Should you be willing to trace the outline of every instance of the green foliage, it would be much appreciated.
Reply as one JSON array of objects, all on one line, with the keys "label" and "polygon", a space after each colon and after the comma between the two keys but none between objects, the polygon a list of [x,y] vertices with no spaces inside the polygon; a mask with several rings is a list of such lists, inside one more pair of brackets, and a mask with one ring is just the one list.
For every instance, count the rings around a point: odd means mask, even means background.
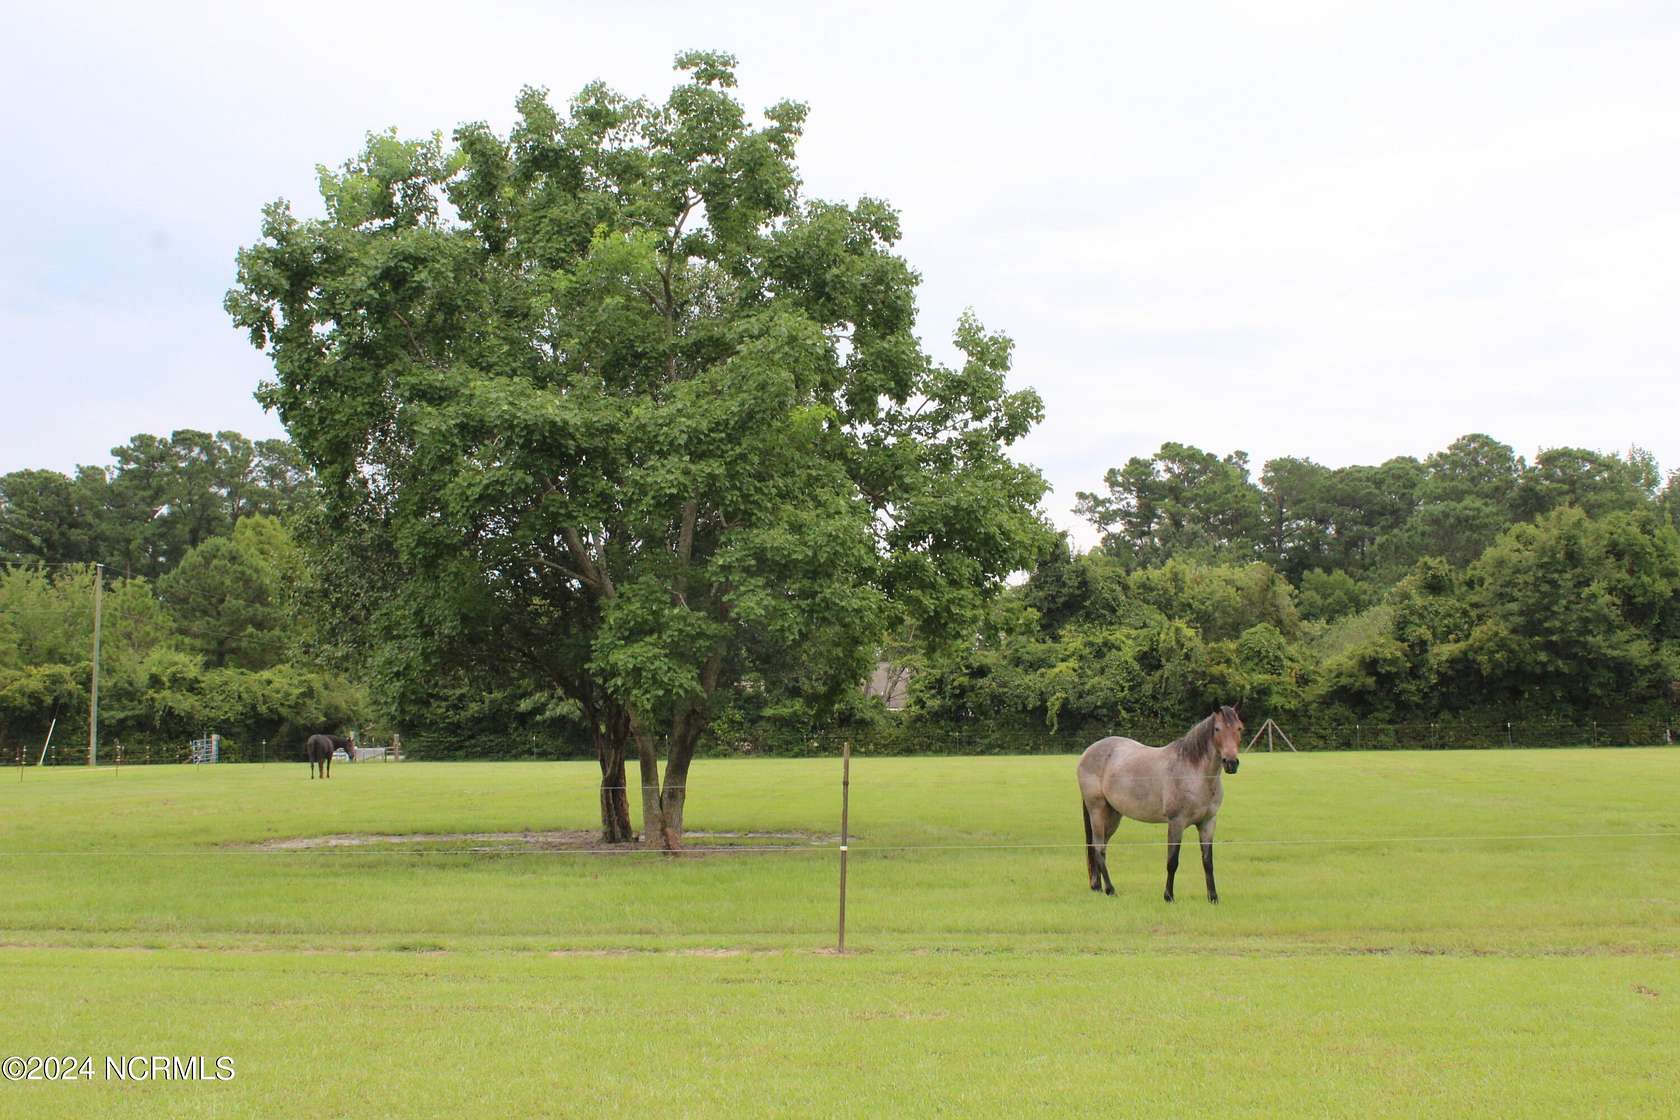
[{"label": "green foliage", "polygon": [[1525,464],[1512,448],[1484,434],[1474,433],[1459,438],[1443,450],[1428,457],[1424,464],[1426,474],[1417,494],[1421,503],[1478,500],[1500,509],[1511,509],[1525,470]]},{"label": "green foliage", "polygon": [[[1241,701],[1255,711],[1290,711],[1300,703],[1305,657],[1295,648],[1304,631],[1288,584],[1265,564],[1207,565],[1178,557],[1159,568],[1128,571],[1105,552],[1049,560],[1045,579],[1034,578],[1000,599],[979,644],[928,663],[912,680],[912,715],[932,725],[988,725],[1071,734],[1137,720],[1171,724],[1200,718],[1212,704]],[[1033,604],[1048,605],[1065,617],[1060,626],[1047,626]],[[1083,608],[1067,588],[1086,591]]]},{"label": "green foliage", "polygon": [[52,720],[82,704],[87,694],[85,679],[76,672],[76,667],[59,664],[49,664],[0,669],[0,722],[13,731],[14,747],[40,741],[40,736],[47,731]]},{"label": "green foliage", "polygon": [[1262,562],[1243,565],[1205,565],[1176,557],[1160,567],[1140,570],[1128,578],[1129,595],[1160,612],[1165,617],[1186,622],[1207,640],[1232,640],[1254,625],[1266,623],[1291,638],[1300,636],[1300,621],[1292,588],[1274,571]]},{"label": "green foliage", "polygon": [[1400,528],[1381,539],[1375,551],[1380,570],[1405,572],[1423,558],[1439,558],[1460,569],[1476,559],[1511,521],[1506,511],[1485,498],[1468,497],[1463,499],[1428,502],[1420,505]]},{"label": "green foliage", "polygon": [[0,562],[94,563],[100,556],[105,476],[94,468],[83,468],[74,478],[49,470],[20,470],[0,477]]},{"label": "green foliage", "polygon": [[1656,506],[1660,516],[1664,518],[1671,527],[1680,530],[1680,471],[1674,471],[1669,474],[1666,482],[1656,499]]},{"label": "green foliage", "polygon": [[1302,573],[1297,601],[1301,617],[1310,621],[1331,622],[1359,612],[1370,605],[1372,597],[1370,589],[1357,581],[1345,570],[1312,569]]},{"label": "green foliage", "polygon": [[1576,448],[1549,448],[1527,464],[1511,447],[1482,434],[1470,434],[1422,461],[1402,456],[1378,465],[1328,468],[1306,459],[1282,457],[1266,462],[1257,485],[1249,480],[1245,452],[1220,456],[1189,446],[1168,442],[1150,459],[1135,458],[1105,475],[1106,494],[1081,493],[1077,509],[1103,536],[1104,548],[1130,565],[1158,566],[1176,556],[1225,562],[1263,558],[1299,588],[1309,571],[1338,572],[1391,587],[1423,557],[1441,557],[1460,569],[1472,562],[1507,527],[1570,504],[1595,517],[1659,505],[1677,519],[1674,483],[1666,485],[1651,454],[1635,447],[1622,457]]}]

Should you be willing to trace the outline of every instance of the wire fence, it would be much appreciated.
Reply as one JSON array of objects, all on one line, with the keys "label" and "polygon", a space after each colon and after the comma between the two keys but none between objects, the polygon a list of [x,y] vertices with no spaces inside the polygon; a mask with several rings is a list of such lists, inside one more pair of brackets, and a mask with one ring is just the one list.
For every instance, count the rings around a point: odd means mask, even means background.
[{"label": "wire fence", "polygon": [[[1258,735],[1250,750],[1350,751],[1520,749],[1673,745],[1680,740],[1680,721],[1665,713],[1606,713],[1601,717],[1498,719],[1449,718],[1400,722],[1373,722],[1333,718],[1277,719],[1279,736]],[[1098,727],[1043,732],[1015,727],[930,725],[907,720],[903,724],[759,736],[714,737],[702,742],[698,757],[834,757],[847,742],[857,756],[1075,755],[1100,738],[1115,734],[1158,746],[1173,741],[1188,729],[1182,722],[1142,718]],[[430,761],[582,760],[594,757],[592,749],[575,735],[443,735],[422,733],[402,736],[401,758]],[[126,745],[120,738],[100,742],[100,766],[189,764],[193,760],[190,742],[149,740]],[[302,762],[304,737],[274,738],[222,736],[218,764]],[[86,765],[87,746],[85,727],[60,728],[44,758],[46,766]],[[0,759],[13,766],[41,764],[43,742],[0,733]],[[1254,715],[1244,736],[1245,749],[1264,721]],[[383,741],[362,744],[377,749]]]},{"label": "wire fence", "polygon": [[[1054,731],[1013,726],[929,724],[907,719],[894,724],[804,732],[786,731],[710,737],[699,746],[698,757],[751,757],[784,758],[836,756],[847,741],[858,756],[939,756],[1077,754],[1097,739],[1116,734],[1158,746],[1169,743],[1187,731],[1187,722],[1142,717]],[[1303,751],[1481,749],[1652,746],[1680,740],[1680,719],[1666,711],[1541,718],[1454,718],[1395,722],[1316,717],[1276,719],[1293,747]],[[576,759],[594,757],[589,744],[563,737],[404,733],[405,750],[412,758],[433,760]],[[1263,724],[1264,715],[1251,715],[1244,741]],[[1278,735],[1273,745],[1277,749],[1289,749]],[[1262,736],[1255,749],[1267,749],[1267,740]]]},{"label": "wire fence", "polygon": [[[173,742],[150,741],[129,745],[117,740],[100,742],[98,770],[130,766],[252,764],[303,762],[303,738],[276,744],[264,739],[253,743],[221,738],[213,758],[194,745],[205,740]],[[12,767],[87,767],[88,746],[84,730],[81,737],[67,740],[55,737],[49,747],[40,741],[31,746],[18,740],[0,748],[0,756]],[[364,762],[388,761],[401,758],[382,743],[379,747],[363,747]]]}]

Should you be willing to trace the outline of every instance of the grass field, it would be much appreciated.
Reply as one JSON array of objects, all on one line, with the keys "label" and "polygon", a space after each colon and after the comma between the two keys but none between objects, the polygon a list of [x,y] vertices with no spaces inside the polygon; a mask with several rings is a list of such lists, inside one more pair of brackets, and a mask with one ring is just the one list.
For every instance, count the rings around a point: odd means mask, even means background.
[{"label": "grass field", "polygon": [[1177,904],[1162,903],[1163,829],[1126,822],[1109,850],[1118,898],[1087,890],[1071,757],[854,760],[848,955],[833,955],[840,767],[832,759],[697,763],[688,825],[713,835],[694,844],[800,847],[668,857],[555,850],[478,838],[277,850],[274,842],[331,835],[501,833],[591,828],[596,810],[590,764],[361,764],[311,784],[302,765],[0,771],[0,1055],[230,1055],[238,1071],[231,1082],[0,1083],[0,1116],[1069,1115],[1079,1111],[1210,1115],[1671,1115],[1680,1093],[1680,781],[1680,750],[1253,755],[1228,783],[1218,858],[1221,905],[1207,905],[1193,855],[1181,869]]}]

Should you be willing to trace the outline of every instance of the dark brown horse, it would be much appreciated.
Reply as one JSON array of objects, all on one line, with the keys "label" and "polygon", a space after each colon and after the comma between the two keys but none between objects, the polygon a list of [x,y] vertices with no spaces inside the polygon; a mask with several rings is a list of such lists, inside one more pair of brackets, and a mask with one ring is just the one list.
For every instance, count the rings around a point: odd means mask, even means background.
[{"label": "dark brown horse", "polygon": [[321,778],[329,778],[331,761],[335,751],[342,748],[351,762],[355,761],[355,746],[352,738],[323,734],[315,734],[308,738],[305,745],[306,759],[311,767],[311,779],[315,779],[318,770]]}]

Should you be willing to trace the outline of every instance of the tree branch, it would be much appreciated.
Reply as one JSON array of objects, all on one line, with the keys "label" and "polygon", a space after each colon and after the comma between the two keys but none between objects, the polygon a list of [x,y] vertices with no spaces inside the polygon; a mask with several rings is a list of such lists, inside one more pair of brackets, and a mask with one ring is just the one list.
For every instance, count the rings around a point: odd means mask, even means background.
[{"label": "tree branch", "polygon": [[604,598],[612,598],[615,594],[615,589],[604,564],[597,565],[576,529],[568,526],[563,531],[568,548],[578,566],[582,569],[584,582],[595,588]]},{"label": "tree branch", "polygon": [[403,315],[401,311],[393,307],[392,313],[404,327],[416,356],[421,362],[435,369],[442,368],[431,357],[419,340],[410,321]]},{"label": "tree branch", "polygon": [[694,533],[698,510],[698,500],[692,498],[683,504],[677,551],[679,561],[683,567],[687,567],[691,558]]}]

